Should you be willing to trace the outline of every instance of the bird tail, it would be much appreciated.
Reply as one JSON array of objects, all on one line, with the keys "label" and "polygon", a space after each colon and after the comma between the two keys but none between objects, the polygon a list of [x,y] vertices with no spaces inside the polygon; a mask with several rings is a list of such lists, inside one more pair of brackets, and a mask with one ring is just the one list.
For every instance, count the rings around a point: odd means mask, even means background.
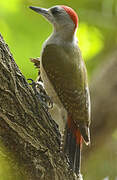
[{"label": "bird tail", "polygon": [[71,120],[71,118],[68,118],[68,120],[65,131],[64,142],[64,153],[67,155],[69,162],[71,168],[77,175],[80,174],[81,158],[82,141],[82,137],[78,128],[76,128],[75,124]]}]

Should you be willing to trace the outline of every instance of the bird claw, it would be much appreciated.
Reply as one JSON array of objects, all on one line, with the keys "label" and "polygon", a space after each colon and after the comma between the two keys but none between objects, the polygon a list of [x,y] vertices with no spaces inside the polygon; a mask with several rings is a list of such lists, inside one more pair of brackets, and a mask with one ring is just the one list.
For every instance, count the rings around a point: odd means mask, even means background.
[{"label": "bird claw", "polygon": [[43,82],[39,82],[41,81],[36,82],[33,80],[31,79],[27,79],[33,82],[29,83],[29,85],[31,85],[34,91],[36,96],[37,96],[44,107],[46,107],[47,110],[53,108],[53,103],[50,97],[47,95],[42,83]]},{"label": "bird claw", "polygon": [[37,90],[36,89],[36,84],[34,80],[30,78],[26,80],[30,80],[32,82],[30,83],[28,84],[31,85],[33,89]]}]

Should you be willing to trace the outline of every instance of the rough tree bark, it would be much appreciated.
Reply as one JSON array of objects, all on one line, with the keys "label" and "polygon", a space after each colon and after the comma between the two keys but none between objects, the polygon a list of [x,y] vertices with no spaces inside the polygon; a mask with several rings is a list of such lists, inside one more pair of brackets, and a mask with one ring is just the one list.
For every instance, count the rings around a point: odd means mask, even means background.
[{"label": "rough tree bark", "polygon": [[73,180],[77,178],[73,174],[69,169],[64,156],[60,150],[60,135],[56,124],[51,118],[46,110],[35,95],[35,93],[31,87],[29,86],[24,77],[21,73],[13,58],[12,54],[10,52],[8,47],[5,43],[2,37],[0,35],[0,142],[12,153],[19,165],[19,167],[23,167],[22,173],[26,175],[26,179],[31,180],[42,180],[40,179],[47,180]]}]

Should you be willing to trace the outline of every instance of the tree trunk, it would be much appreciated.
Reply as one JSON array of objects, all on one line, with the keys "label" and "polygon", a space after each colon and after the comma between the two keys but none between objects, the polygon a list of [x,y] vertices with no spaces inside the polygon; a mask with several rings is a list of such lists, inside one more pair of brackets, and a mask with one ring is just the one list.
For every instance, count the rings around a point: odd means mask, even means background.
[{"label": "tree trunk", "polygon": [[9,50],[2,37],[0,35],[0,140],[1,146],[3,146],[11,153],[6,155],[12,156],[15,160],[14,159],[14,163],[18,162],[18,167],[23,175],[25,176],[24,179],[33,180],[66,180],[74,180],[75,178],[74,174],[69,169],[64,156],[60,150],[60,135],[56,123],[53,121],[48,112],[43,105],[36,96],[35,92],[32,87],[29,86],[26,80],[20,71],[14,60],[12,55]]},{"label": "tree trunk", "polygon": [[115,50],[114,50],[110,53],[105,55],[105,57],[102,57],[106,60],[104,62],[100,64],[99,68],[95,71],[95,73],[92,78],[90,87],[91,91],[92,103],[92,135],[93,133],[95,137],[92,139],[92,143],[96,143],[94,142],[96,139],[97,144],[96,146],[100,145],[106,141],[110,136],[111,133],[115,131],[116,127],[117,109],[117,75],[116,77],[117,69],[117,51]]},{"label": "tree trunk", "polygon": [[94,180],[105,179],[116,179],[117,177],[117,158],[116,154],[117,150],[117,99],[117,75],[116,77],[117,71],[117,53],[116,49],[112,49],[114,50],[110,52],[108,52],[108,54],[103,55],[103,61],[98,68],[94,73],[90,82],[90,86],[92,110],[91,136],[91,144],[90,148],[83,148],[84,152],[82,156],[83,158],[83,165],[82,169],[84,174],[84,179],[89,180],[96,179]]}]

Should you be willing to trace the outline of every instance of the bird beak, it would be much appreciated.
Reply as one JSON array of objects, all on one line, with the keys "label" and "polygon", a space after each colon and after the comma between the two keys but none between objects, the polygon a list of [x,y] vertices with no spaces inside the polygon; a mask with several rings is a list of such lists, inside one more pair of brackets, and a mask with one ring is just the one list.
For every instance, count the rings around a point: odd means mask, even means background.
[{"label": "bird beak", "polygon": [[37,7],[29,6],[29,8],[42,15],[48,19],[50,22],[51,18],[51,15],[49,10],[44,8]]}]

